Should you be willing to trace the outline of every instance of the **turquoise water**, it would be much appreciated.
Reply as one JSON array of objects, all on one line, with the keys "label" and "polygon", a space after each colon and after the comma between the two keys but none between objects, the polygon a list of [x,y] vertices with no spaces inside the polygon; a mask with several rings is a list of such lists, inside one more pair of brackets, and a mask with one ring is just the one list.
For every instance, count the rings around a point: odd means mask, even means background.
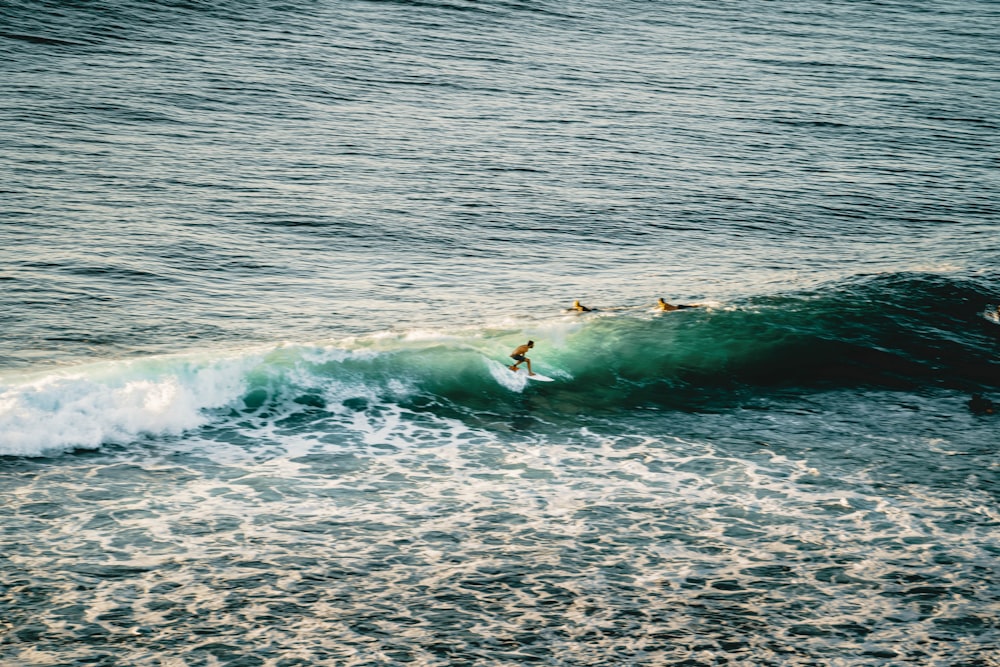
[{"label": "turquoise water", "polygon": [[[991,2],[744,2],[293,2],[0,2],[0,494],[0,663],[15,665],[877,665],[994,666],[998,664],[998,416],[969,409],[973,393],[1000,403],[1000,328],[989,314],[1000,302],[1000,203],[995,152],[1000,104],[997,9]],[[531,338],[533,367],[556,381],[528,382],[503,368],[510,350]],[[656,298],[700,307],[660,313]],[[596,311],[567,312],[575,298]]]}]

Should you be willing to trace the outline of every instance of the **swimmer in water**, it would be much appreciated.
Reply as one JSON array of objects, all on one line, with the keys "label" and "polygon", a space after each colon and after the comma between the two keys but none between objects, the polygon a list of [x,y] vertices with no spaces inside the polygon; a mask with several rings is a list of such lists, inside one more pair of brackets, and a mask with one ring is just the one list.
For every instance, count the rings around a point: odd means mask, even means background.
[{"label": "swimmer in water", "polygon": [[666,302],[662,297],[658,299],[658,308],[662,311],[673,311],[681,309],[700,307],[700,304],[684,304],[674,305]]}]

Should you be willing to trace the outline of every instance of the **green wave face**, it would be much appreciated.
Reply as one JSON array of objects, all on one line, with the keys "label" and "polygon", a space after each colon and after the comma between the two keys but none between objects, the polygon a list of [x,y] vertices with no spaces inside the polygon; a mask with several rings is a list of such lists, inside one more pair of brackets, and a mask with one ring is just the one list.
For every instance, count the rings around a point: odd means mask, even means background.
[{"label": "green wave face", "polygon": [[[929,384],[964,389],[995,386],[995,363],[990,359],[996,336],[975,313],[980,294],[976,286],[933,278],[892,276],[860,279],[855,282],[794,294],[762,297],[735,304],[709,306],[666,313],[643,308],[554,318],[520,330],[475,330],[461,334],[415,337],[403,335],[354,341],[348,350],[320,352],[276,352],[268,362],[271,372],[286,362],[285,389],[305,392],[298,400],[329,406],[346,401],[384,401],[456,415],[510,414],[529,409],[553,417],[645,408],[688,410],[725,410],[757,395],[774,392],[807,392],[841,388],[917,388]],[[530,354],[534,369],[556,379],[552,384],[512,380],[505,368],[510,350],[530,338],[537,344]],[[926,308],[913,309],[913,302],[927,304]]]}]

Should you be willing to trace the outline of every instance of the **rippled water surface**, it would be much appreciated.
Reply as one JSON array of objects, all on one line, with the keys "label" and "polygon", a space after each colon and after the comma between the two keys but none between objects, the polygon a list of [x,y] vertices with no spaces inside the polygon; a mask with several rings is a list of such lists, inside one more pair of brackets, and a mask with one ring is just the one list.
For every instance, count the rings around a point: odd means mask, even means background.
[{"label": "rippled water surface", "polygon": [[[980,406],[1000,402],[1000,207],[995,150],[1000,122],[1000,11],[993,2],[715,2],[501,1],[75,2],[0,0],[0,659],[3,665],[215,666],[372,665],[1000,666],[997,414]],[[534,368],[555,381],[538,383],[504,369],[510,350],[530,338]],[[659,312],[657,297],[696,308]],[[595,312],[564,311],[577,298]]]}]

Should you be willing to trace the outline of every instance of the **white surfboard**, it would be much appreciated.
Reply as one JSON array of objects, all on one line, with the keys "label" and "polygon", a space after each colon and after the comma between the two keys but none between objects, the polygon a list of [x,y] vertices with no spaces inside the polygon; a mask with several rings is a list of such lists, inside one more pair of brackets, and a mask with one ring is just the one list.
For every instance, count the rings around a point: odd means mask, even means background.
[{"label": "white surfboard", "polygon": [[499,384],[512,391],[518,392],[522,392],[529,383],[528,380],[537,380],[545,382],[553,381],[554,379],[537,373],[533,376],[529,376],[527,370],[522,368],[514,372],[510,370],[509,366],[497,361],[493,359],[485,359],[487,367],[490,373]]},{"label": "white surfboard", "polygon": [[529,375],[527,369],[520,368],[516,371],[512,371],[515,375],[523,376],[530,380],[550,382],[555,380],[553,378],[537,373],[533,375]]}]

